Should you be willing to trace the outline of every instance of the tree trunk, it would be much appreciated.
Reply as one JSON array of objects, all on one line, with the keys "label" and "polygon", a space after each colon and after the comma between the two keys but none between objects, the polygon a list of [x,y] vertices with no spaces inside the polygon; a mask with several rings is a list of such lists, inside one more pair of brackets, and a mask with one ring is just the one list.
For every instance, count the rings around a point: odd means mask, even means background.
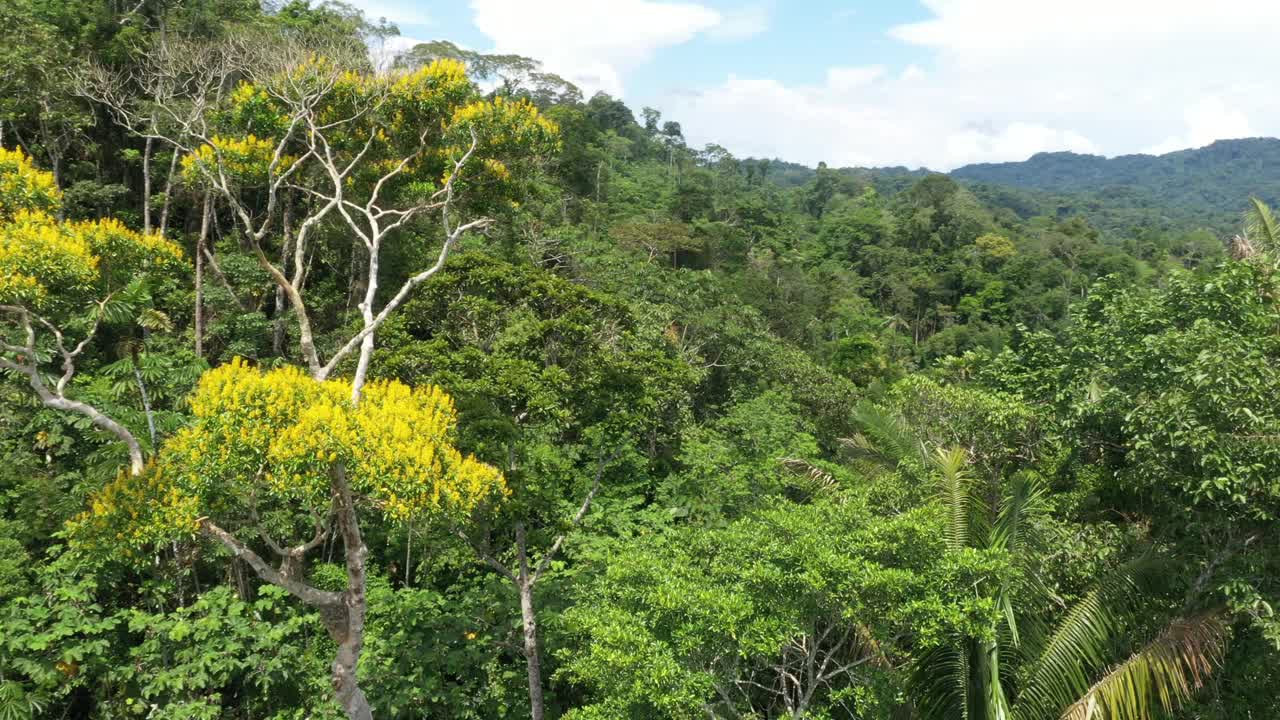
[{"label": "tree trunk", "polygon": [[179,155],[175,147],[173,153],[166,181],[164,194],[165,196],[160,218],[159,229],[159,233],[162,235],[166,234],[172,202],[172,193]]},{"label": "tree trunk", "polygon": [[[376,238],[373,250],[369,253],[367,278],[365,282],[363,301],[359,305],[365,329],[374,326],[375,314],[373,308],[378,287],[378,274],[379,270],[377,241]],[[352,397],[354,402],[359,402],[361,391],[366,380],[369,365],[374,347],[374,331],[369,331],[362,340],[356,369],[352,384],[353,393]]]},{"label": "tree trunk", "polygon": [[[348,720],[373,720],[372,710],[362,689],[358,685],[357,670],[363,642],[364,598],[362,591],[357,600],[349,589],[345,596],[345,613],[327,613],[336,621],[331,625],[326,621],[330,634],[338,644],[338,650],[331,667],[331,680],[335,695]],[[327,614],[322,609],[322,617]]]},{"label": "tree trunk", "polygon": [[195,353],[203,359],[204,351],[203,342],[205,319],[203,306],[204,252],[210,225],[210,194],[206,191],[202,205],[202,215],[201,226],[196,248],[194,328],[195,338]]},{"label": "tree trunk", "polygon": [[515,527],[518,564],[517,575],[514,579],[520,598],[523,633],[524,654],[526,658],[529,696],[532,720],[542,720],[544,713],[544,700],[542,687],[536,615],[533,599],[533,589],[536,579],[530,571],[524,522],[518,522]]},{"label": "tree trunk", "polygon": [[141,371],[139,355],[135,348],[131,353],[131,359],[136,383],[138,387],[148,427],[149,437],[153,451],[156,447],[157,437],[154,415]]},{"label": "tree trunk", "polygon": [[143,217],[144,233],[150,234],[152,225],[151,220],[151,209],[150,205],[151,197],[151,160],[153,144],[153,139],[149,136],[145,142],[143,157]]},{"label": "tree trunk", "polygon": [[357,670],[363,644],[363,633],[367,605],[365,569],[367,550],[361,535],[353,496],[342,465],[337,465],[333,472],[334,489],[339,503],[338,522],[344,545],[348,586],[342,594],[342,608],[340,622],[326,622],[339,647],[331,667],[331,680],[337,700],[350,720],[372,720],[372,712],[366,697],[358,684]]},{"label": "tree trunk", "polygon": [[532,720],[542,720],[544,713],[544,700],[542,686],[536,615],[533,603],[533,586],[525,579],[519,587],[521,610],[524,632],[524,652],[527,663],[528,686]]},{"label": "tree trunk", "polygon": [[[286,319],[289,308],[284,290],[277,282],[275,290],[273,328],[272,341],[273,353],[277,356],[283,357],[286,337]],[[283,235],[281,268],[287,270],[289,266],[293,247],[292,228],[292,215],[290,205],[286,202],[283,209]]]}]

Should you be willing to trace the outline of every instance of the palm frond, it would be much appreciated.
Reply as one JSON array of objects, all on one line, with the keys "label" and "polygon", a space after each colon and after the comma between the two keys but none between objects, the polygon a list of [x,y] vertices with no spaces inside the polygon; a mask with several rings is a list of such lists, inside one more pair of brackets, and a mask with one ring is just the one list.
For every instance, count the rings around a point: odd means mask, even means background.
[{"label": "palm frond", "polygon": [[1017,554],[1023,524],[1028,514],[1040,509],[1046,496],[1045,487],[1039,479],[1033,476],[1023,475],[1015,480],[1011,490],[1002,500],[988,540],[989,547],[1004,549],[1011,554]]},{"label": "palm frond", "polygon": [[853,437],[842,441],[846,447],[861,455],[877,460],[883,464],[894,467],[906,460],[923,460],[926,454],[922,442],[901,416],[872,403],[863,401],[855,408],[853,419],[861,431]]},{"label": "palm frond", "polygon": [[1032,663],[1018,698],[1019,707],[1031,710],[1020,714],[1029,717],[1050,717],[1082,697],[1089,689],[1094,673],[1110,661],[1114,640],[1126,626],[1126,616],[1141,579],[1154,569],[1155,564],[1151,558],[1144,556],[1115,570],[1099,581],[1095,589],[1070,608],[1065,617],[1054,629]]},{"label": "palm frond", "polygon": [[911,692],[917,717],[921,720],[969,720],[970,692],[970,667],[967,654],[961,645],[939,645],[924,651],[916,660],[910,680]]},{"label": "palm frond", "polygon": [[[1016,480],[1011,490],[1002,500],[986,541],[986,547],[1003,550],[1014,557],[1021,557],[1018,551],[1022,526],[1027,515],[1035,510],[1043,503],[1045,492],[1043,484],[1036,477],[1023,475]],[[1003,614],[1012,644],[1016,647],[1020,645],[1019,628],[1013,605],[1013,588],[1006,582],[1001,588],[996,601]],[[1035,568],[1024,568],[1034,575]]]},{"label": "palm frond", "polygon": [[1251,206],[1246,215],[1246,236],[1250,242],[1263,251],[1273,253],[1280,249],[1280,224],[1275,217],[1273,212],[1268,205],[1256,197],[1250,197]]},{"label": "palm frond", "polygon": [[833,474],[820,466],[802,458],[780,458],[777,463],[790,473],[793,479],[793,485],[799,490],[811,497],[816,497],[822,495],[831,496],[836,494],[839,489],[839,483]]},{"label": "palm frond", "polygon": [[1109,672],[1061,715],[1062,720],[1147,720],[1155,715],[1156,703],[1164,713],[1169,713],[1192,697],[1222,661],[1226,644],[1227,624],[1220,615],[1212,613],[1193,618],[1178,620],[1168,626],[1156,639]]},{"label": "palm frond", "polygon": [[982,703],[970,710],[969,716],[986,720],[1012,720],[1012,711],[1005,692],[1001,668],[999,642],[974,643],[972,649],[974,657],[971,662],[977,671],[971,673],[971,681],[975,685],[970,692],[970,700]]},{"label": "palm frond", "polygon": [[971,503],[973,478],[969,470],[968,454],[961,448],[938,448],[930,458],[932,464],[939,473],[940,479],[938,496],[947,514],[946,539],[949,549],[958,550],[968,546],[971,539],[972,507]]}]

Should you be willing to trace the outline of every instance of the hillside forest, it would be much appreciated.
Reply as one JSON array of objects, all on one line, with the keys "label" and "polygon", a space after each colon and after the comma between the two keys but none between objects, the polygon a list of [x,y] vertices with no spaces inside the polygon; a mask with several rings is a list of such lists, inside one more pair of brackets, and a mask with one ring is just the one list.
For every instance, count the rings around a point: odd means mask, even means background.
[{"label": "hillside forest", "polygon": [[427,42],[392,58],[369,52],[397,30],[341,3],[240,0],[5,0],[0,18],[0,719],[304,720],[565,718],[569,720],[749,719],[1236,720],[1275,717],[1280,686],[1280,225],[1272,214],[1280,140],[1234,141],[1158,158],[1056,155],[941,174],[903,169],[813,168],[688,144],[677,119],[580,90],[531,59]]}]

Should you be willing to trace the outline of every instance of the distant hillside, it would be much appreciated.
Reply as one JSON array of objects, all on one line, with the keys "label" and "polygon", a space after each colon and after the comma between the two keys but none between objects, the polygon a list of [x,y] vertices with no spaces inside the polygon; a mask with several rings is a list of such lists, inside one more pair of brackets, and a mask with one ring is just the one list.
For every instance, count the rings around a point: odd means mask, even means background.
[{"label": "distant hillside", "polygon": [[[1110,235],[1127,236],[1144,230],[1163,231],[1205,228],[1224,236],[1237,232],[1249,197],[1253,194],[1273,204],[1280,202],[1280,138],[1253,138],[1218,141],[1205,147],[1156,156],[1137,154],[1110,158],[1066,152],[1040,153],[1023,162],[973,164],[956,169],[949,175],[967,185],[989,205],[1010,210],[1024,219],[1039,215],[1063,218],[1082,215],[1096,228]],[[910,186],[930,171],[893,168],[840,168],[837,173],[874,185],[880,192],[891,195]],[[798,187],[814,180],[815,169],[779,160],[763,161],[768,179],[784,187]]]},{"label": "distant hillside", "polygon": [[1280,196],[1280,140],[1271,137],[1218,141],[1206,147],[1160,155],[1129,155],[1112,158],[1066,152],[1040,153],[1025,161],[963,166],[950,174],[966,182],[1005,186],[1031,192],[1042,204],[1059,205],[1058,211],[1083,213],[1100,224],[1112,225],[1125,219],[1140,220],[1133,210],[1146,208],[1152,212],[1151,224],[1163,225],[1200,224],[1226,233],[1235,228],[1250,194],[1274,203]]}]

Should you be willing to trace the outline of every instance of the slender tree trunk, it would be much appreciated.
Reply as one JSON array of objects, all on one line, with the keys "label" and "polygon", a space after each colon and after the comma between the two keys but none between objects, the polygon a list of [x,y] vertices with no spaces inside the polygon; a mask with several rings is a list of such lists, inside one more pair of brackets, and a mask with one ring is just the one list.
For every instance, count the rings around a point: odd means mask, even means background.
[{"label": "slender tree trunk", "polygon": [[[373,250],[369,253],[367,278],[364,290],[364,298],[359,307],[365,328],[373,326],[375,317],[373,307],[378,286],[378,254],[377,240],[375,237]],[[369,332],[361,341],[359,358],[352,384],[353,394],[353,401],[359,401],[362,388],[365,382],[374,346],[374,332]]]},{"label": "slender tree trunk", "polygon": [[149,136],[145,142],[143,157],[143,217],[144,233],[150,234],[152,225],[151,220],[151,160],[153,145],[153,139]]},{"label": "slender tree trunk", "polygon": [[541,674],[536,615],[533,603],[533,586],[523,582],[519,588],[522,619],[524,627],[524,653],[526,657],[529,693],[532,720],[542,720],[544,713],[544,701]]},{"label": "slender tree trunk", "polygon": [[344,542],[348,587],[342,594],[342,607],[339,618],[330,613],[336,622],[325,621],[339,647],[332,665],[332,683],[337,699],[349,720],[372,720],[372,711],[365,695],[358,685],[357,670],[363,644],[363,633],[367,605],[365,569],[367,550],[362,538],[353,497],[343,466],[339,465],[334,468],[334,489],[339,501],[338,524]]},{"label": "slender tree trunk", "polygon": [[526,659],[528,686],[532,720],[542,720],[544,715],[544,701],[541,674],[537,622],[533,598],[534,581],[529,568],[526,537],[524,523],[520,522],[515,525],[519,568],[516,583],[520,599],[523,628],[523,646]]},{"label": "slender tree trunk", "polygon": [[174,149],[171,160],[165,186],[164,199],[159,226],[159,232],[162,236],[166,233],[172,204],[172,194],[177,167],[179,155],[176,149]]},{"label": "slender tree trunk", "polygon": [[203,339],[205,327],[204,302],[204,255],[210,224],[211,209],[210,194],[206,191],[202,204],[202,216],[200,232],[197,241],[196,251],[194,324],[195,340],[195,353],[203,359],[204,353]]},{"label": "slender tree trunk", "polygon": [[139,390],[144,411],[147,422],[150,442],[153,449],[156,447],[157,437],[154,415],[150,402],[141,370],[139,356],[136,351],[131,351],[131,362],[134,370],[135,380]]},{"label": "slender tree trunk", "polygon": [[[277,282],[275,290],[273,328],[272,342],[273,352],[276,356],[283,356],[286,337],[286,320],[289,309],[284,290]],[[283,209],[283,240],[281,267],[286,270],[289,266],[293,248],[292,231],[292,215],[290,205],[287,201]]]},{"label": "slender tree trunk", "polygon": [[[54,186],[61,189],[63,186],[61,169],[62,161],[61,155],[51,149],[49,152],[50,160],[50,168],[54,178]],[[66,220],[66,212],[65,205],[59,202],[55,214],[55,218],[60,222]]]}]

